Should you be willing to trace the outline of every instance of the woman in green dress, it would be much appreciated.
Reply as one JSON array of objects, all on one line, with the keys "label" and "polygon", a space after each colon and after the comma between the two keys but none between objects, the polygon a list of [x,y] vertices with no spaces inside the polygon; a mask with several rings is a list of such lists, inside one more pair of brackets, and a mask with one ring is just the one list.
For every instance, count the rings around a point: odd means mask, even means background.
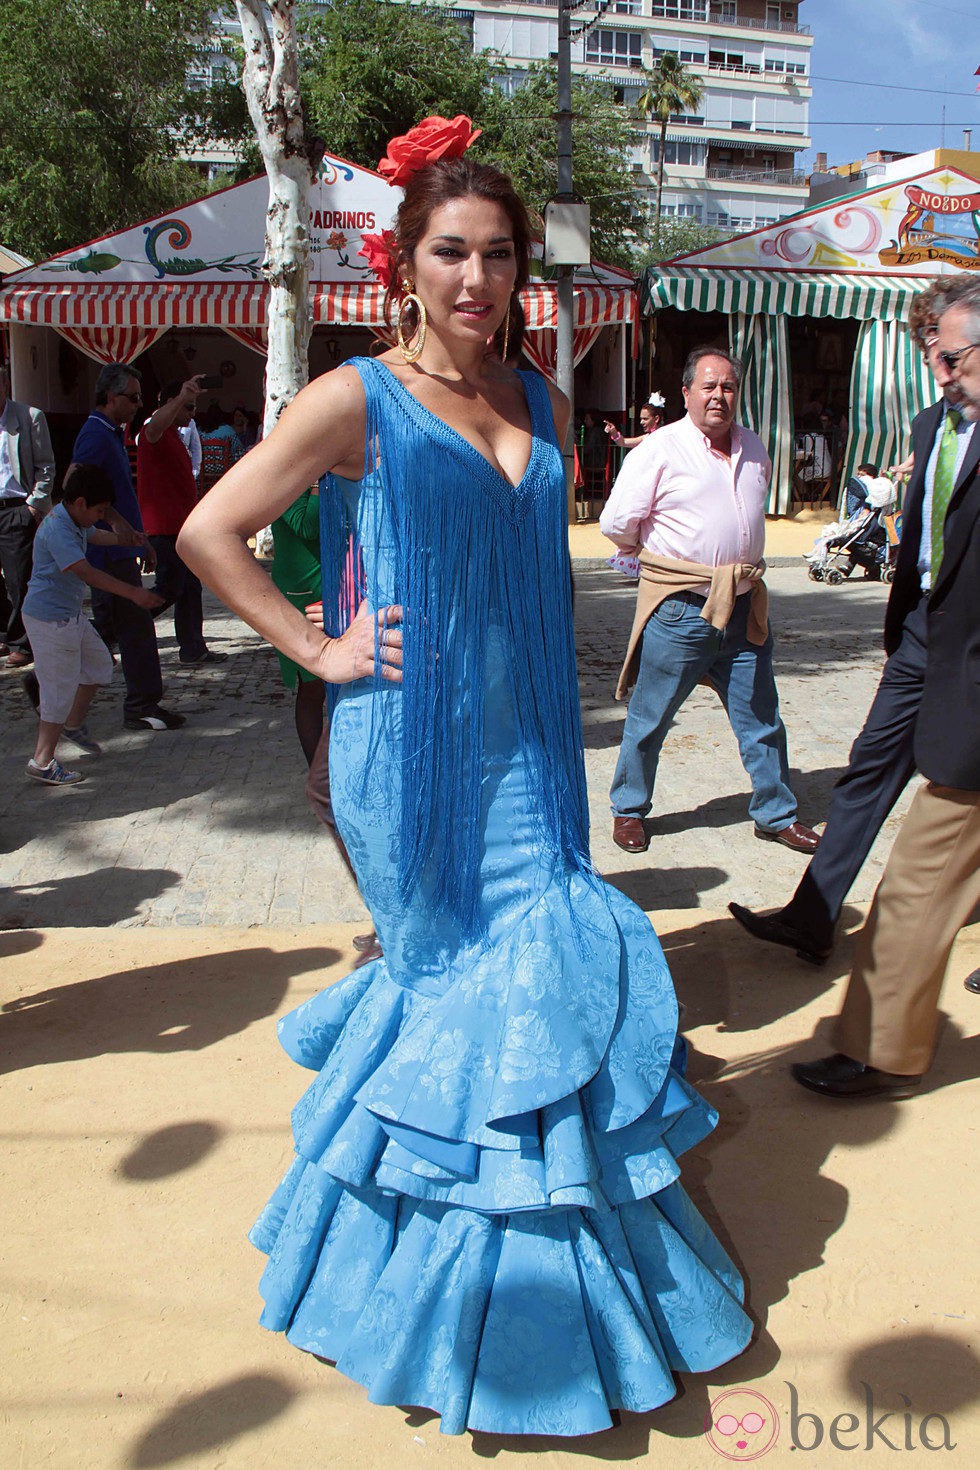
[{"label": "woman in green dress", "polygon": [[[274,556],[271,575],[276,588],[302,613],[309,604],[320,601],[321,591],[319,503],[318,491],[314,488],[306,490],[272,525]],[[324,686],[322,681],[279,652],[278,656],[283,680],[287,689],[295,689],[294,717],[296,732],[308,766],[311,766],[324,726]]]}]

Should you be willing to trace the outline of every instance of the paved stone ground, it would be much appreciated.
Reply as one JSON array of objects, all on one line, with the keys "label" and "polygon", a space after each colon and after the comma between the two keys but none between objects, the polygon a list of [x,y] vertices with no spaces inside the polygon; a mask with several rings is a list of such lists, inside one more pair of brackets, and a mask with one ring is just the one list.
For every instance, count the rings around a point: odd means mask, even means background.
[{"label": "paved stone ground", "polygon": [[[363,920],[363,907],[329,840],[315,822],[302,794],[304,767],[292,725],[292,697],[282,686],[274,653],[211,598],[205,628],[210,645],[233,656],[217,668],[183,669],[168,624],[159,629],[167,704],[189,716],[182,732],[141,735],[122,729],[120,685],[94,705],[89,725],[105,746],[104,758],[70,760],[89,777],[81,786],[56,792],[31,783],[23,773],[36,727],[16,673],[0,670],[0,719],[4,733],[0,770],[0,927],[283,925]],[[791,892],[804,863],[795,854],[756,840],[746,814],[748,787],[726,719],[715,696],[699,688],[681,712],[665,747],[655,800],[654,840],[648,853],[632,859],[611,844],[607,796],[625,711],[611,698],[632,615],[634,592],[599,561],[576,562],[578,642],[594,851],[599,869],[645,908],[722,908],[731,897],[758,906],[780,902]],[[874,691],[882,662],[880,635],[886,588],[856,581],[835,589],[815,586],[798,563],[770,572],[779,685],[801,815],[817,823]],[[890,821],[852,896],[857,903],[869,900],[908,795]]]}]

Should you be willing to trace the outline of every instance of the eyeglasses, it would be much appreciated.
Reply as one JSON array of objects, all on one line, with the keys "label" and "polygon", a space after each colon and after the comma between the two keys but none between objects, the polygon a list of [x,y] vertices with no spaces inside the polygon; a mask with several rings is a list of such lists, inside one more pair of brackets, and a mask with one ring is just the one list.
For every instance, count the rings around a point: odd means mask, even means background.
[{"label": "eyeglasses", "polygon": [[140,404],[143,402],[141,393],[131,393],[119,392],[116,396],[124,397],[134,404]]},{"label": "eyeglasses", "polygon": [[959,365],[961,359],[972,350],[980,346],[980,342],[973,342],[953,351],[942,351],[937,354],[938,358],[949,371],[955,371]]},{"label": "eyeglasses", "polygon": [[763,1416],[754,1411],[748,1413],[740,1420],[731,1414],[722,1414],[713,1426],[721,1435],[730,1436],[736,1433],[740,1428],[749,1434],[758,1433],[764,1426],[766,1422]]}]

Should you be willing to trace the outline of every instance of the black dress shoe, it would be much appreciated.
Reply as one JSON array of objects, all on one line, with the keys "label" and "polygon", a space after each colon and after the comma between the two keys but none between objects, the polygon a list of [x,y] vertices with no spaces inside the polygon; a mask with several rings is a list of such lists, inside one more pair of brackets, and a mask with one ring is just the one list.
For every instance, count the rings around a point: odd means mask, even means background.
[{"label": "black dress shoe", "polygon": [[799,821],[795,822],[777,832],[755,826],[755,835],[758,839],[775,842],[788,848],[793,851],[812,855],[818,848],[820,841],[820,835]]},{"label": "black dress shoe", "polygon": [[832,944],[822,945],[804,932],[783,919],[777,914],[767,916],[759,915],[733,901],[727,906],[735,919],[753,936],[762,940],[795,949],[797,956],[817,966],[824,964],[832,949]]},{"label": "black dress shoe", "polygon": [[795,1080],[807,1089],[825,1096],[845,1099],[860,1098],[904,1099],[912,1096],[921,1084],[922,1075],[905,1075],[888,1073],[838,1053],[812,1063],[797,1063],[792,1065],[791,1072]]},{"label": "black dress shoe", "polygon": [[973,994],[980,995],[980,968],[968,975],[964,981],[964,987]]}]

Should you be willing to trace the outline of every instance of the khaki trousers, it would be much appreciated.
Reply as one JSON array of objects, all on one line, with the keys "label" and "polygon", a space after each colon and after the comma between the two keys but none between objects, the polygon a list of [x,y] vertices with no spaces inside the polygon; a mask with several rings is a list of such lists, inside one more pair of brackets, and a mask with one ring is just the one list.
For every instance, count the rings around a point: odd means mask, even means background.
[{"label": "khaki trousers", "polygon": [[834,1040],[841,1053],[887,1072],[905,1075],[923,1074],[931,1063],[937,1029],[939,996],[953,942],[980,900],[980,794],[927,783],[916,796],[896,840],[857,944],[854,964]]}]

